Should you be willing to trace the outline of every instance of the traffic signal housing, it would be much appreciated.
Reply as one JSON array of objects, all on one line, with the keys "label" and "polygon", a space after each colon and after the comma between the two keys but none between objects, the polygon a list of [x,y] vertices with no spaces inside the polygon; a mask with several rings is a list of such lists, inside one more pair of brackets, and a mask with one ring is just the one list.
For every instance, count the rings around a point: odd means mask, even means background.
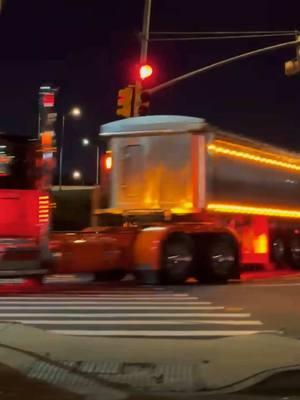
[{"label": "traffic signal housing", "polygon": [[[297,45],[296,48],[296,58],[291,60],[286,61],[284,67],[286,76],[292,76],[300,73],[300,45]],[[300,37],[299,34],[296,38],[299,42],[300,44]]]},{"label": "traffic signal housing", "polygon": [[299,60],[295,59],[297,60],[290,60],[285,62],[285,74],[286,76],[290,76],[295,75],[300,73],[300,58]]},{"label": "traffic signal housing", "polygon": [[132,115],[133,102],[134,96],[134,87],[130,86],[128,86],[128,87],[120,89],[118,92],[117,107],[116,113],[118,116],[129,117]]},{"label": "traffic signal housing", "polygon": [[145,91],[143,91],[140,93],[140,97],[138,107],[138,115],[140,116],[144,116],[148,115],[150,106],[150,96],[149,92]]}]

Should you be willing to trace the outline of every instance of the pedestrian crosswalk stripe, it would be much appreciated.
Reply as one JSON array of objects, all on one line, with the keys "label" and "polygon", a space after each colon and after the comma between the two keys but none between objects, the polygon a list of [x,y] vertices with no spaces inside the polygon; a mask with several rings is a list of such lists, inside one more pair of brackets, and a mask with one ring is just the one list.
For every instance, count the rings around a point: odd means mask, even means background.
[{"label": "pedestrian crosswalk stripe", "polygon": [[[225,308],[222,306],[174,306],[176,307],[168,306],[159,306],[155,305],[143,306],[135,305],[137,306],[126,306],[118,305],[108,306],[104,306],[98,305],[100,306],[89,306],[87,310],[153,310],[157,309],[172,310],[221,310]],[[29,310],[43,310],[47,309],[56,310],[62,309],[62,306],[50,306],[46,303],[44,306],[26,305],[25,306],[21,305],[15,306],[0,306],[0,310],[22,310],[20,309]],[[79,310],[83,307],[77,306],[64,306],[63,309],[68,310]]]},{"label": "pedestrian crosswalk stripe", "polygon": [[[210,305],[210,302],[193,301],[189,302],[176,301],[170,302],[172,301],[153,301],[155,302],[133,300],[131,301],[101,301],[101,305],[105,306],[124,305],[137,305],[135,306],[143,305],[147,305],[152,304],[156,306],[170,305],[181,306],[186,305],[190,306],[195,305]],[[50,309],[52,305],[95,305],[99,304],[99,301],[55,301],[51,300],[51,301],[8,301],[2,303],[8,305],[46,305],[50,307]],[[1,302],[0,303],[0,307],[2,307]]]},{"label": "pedestrian crosswalk stripe", "polygon": [[91,286],[80,290],[68,291],[57,290],[51,292],[22,295],[15,294],[0,298],[0,320],[5,321],[12,321],[42,328],[50,332],[68,335],[120,337],[135,337],[156,338],[160,337],[179,338],[206,338],[243,335],[268,332],[260,329],[264,323],[251,317],[251,313],[243,312],[242,307],[234,307],[227,305],[216,305],[212,302],[186,293],[153,289],[137,289],[131,288],[102,290],[102,287],[94,290]]},{"label": "pedestrian crosswalk stripe", "polygon": [[183,293],[174,293],[166,291],[166,292],[143,291],[117,291],[109,290],[111,291],[98,289],[99,290],[58,290],[59,294],[83,295],[89,294],[90,295],[99,295],[100,290],[102,295],[134,295],[132,296],[142,295],[149,296],[147,295],[156,296],[160,296],[167,295],[165,296],[185,297],[189,297],[189,294]]},{"label": "pedestrian crosswalk stripe", "polygon": [[[25,297],[17,296],[8,296],[0,298],[0,304],[9,301],[14,300],[18,301],[23,300],[29,301],[30,300],[87,300],[129,300],[133,299],[138,300],[147,300],[156,301],[160,300],[173,301],[180,301],[184,302],[192,300],[198,300],[198,297],[185,297],[172,295],[164,296],[160,295],[148,296],[147,297],[143,296],[126,295],[122,296],[120,295],[116,296],[110,295],[111,296],[101,295],[95,295],[91,296],[87,295],[71,296],[57,296],[53,295],[43,296],[34,296],[30,295]],[[211,302],[205,302],[201,301],[200,304],[211,304]]]},{"label": "pedestrian crosswalk stripe", "polygon": [[0,313],[0,318],[4,319],[10,317],[14,318],[31,317],[50,317],[59,318],[57,317],[66,318],[74,318],[75,316],[79,318],[84,318],[88,321],[93,318],[121,318],[140,317],[144,318],[146,317],[151,318],[156,317],[169,317],[174,318],[176,315],[176,318],[195,318],[199,317],[210,318],[250,318],[252,314],[248,313],[204,313],[200,312],[188,313],[164,313],[160,312],[152,313],[90,313],[68,313],[64,312],[64,308],[61,308],[62,312],[30,313],[23,312],[15,313]]},{"label": "pedestrian crosswalk stripe", "polygon": [[96,320],[50,320],[17,320],[15,321],[23,324],[46,325],[53,325],[51,324],[59,325],[190,325],[211,324],[218,325],[216,324],[225,325],[263,325],[261,321],[255,320],[190,320],[100,320],[102,321]]},{"label": "pedestrian crosswalk stripe", "polygon": [[69,335],[92,336],[108,336],[149,337],[212,337],[233,336],[248,335],[262,333],[278,333],[278,331],[262,330],[196,330],[198,331],[192,330],[175,331],[167,330],[103,330],[64,330],[54,329],[49,332],[60,334]]}]

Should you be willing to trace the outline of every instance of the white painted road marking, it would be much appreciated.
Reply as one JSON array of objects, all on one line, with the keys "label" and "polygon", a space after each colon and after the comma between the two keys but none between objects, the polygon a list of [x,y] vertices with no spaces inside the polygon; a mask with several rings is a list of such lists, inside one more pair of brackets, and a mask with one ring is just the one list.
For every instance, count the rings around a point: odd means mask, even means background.
[{"label": "white painted road marking", "polygon": [[[86,295],[70,296],[66,295],[62,296],[51,295],[39,296],[29,295],[27,296],[10,296],[0,297],[0,304],[4,303],[8,300],[53,300],[86,300],[84,299],[91,300],[129,300],[133,299],[138,300],[147,300],[152,301],[163,300],[172,301],[170,300],[177,301],[183,301],[198,300],[198,297],[170,295],[156,295],[150,296],[144,297],[146,296],[141,296],[137,297],[136,295],[119,295],[115,296],[111,295],[110,296],[102,295]],[[211,304],[211,302],[199,302],[205,304]]]},{"label": "white painted road marking", "polygon": [[[155,304],[155,306],[171,305],[180,306],[186,305],[190,306],[197,305],[208,305],[212,302],[196,302],[168,301],[156,301],[152,302],[146,301],[140,301],[136,300],[134,301],[104,301],[100,304],[104,306],[123,305],[144,305]],[[99,301],[54,301],[49,301],[6,301],[2,304],[9,305],[47,305],[47,307],[52,308],[52,305],[95,305],[99,304]],[[2,307],[1,302],[0,303],[0,307]]]},{"label": "white painted road marking", "polygon": [[[203,301],[186,293],[176,293],[169,291],[151,289],[147,290],[117,289],[104,290],[100,289],[94,290],[57,292],[41,294],[15,295],[0,298],[0,320],[13,321],[28,325],[33,325],[57,333],[88,336],[133,337],[188,337],[199,338],[234,336],[258,333],[265,333],[270,331],[249,330],[249,328],[261,327],[264,323],[255,319],[250,319],[252,314],[244,312],[241,307],[230,307],[223,305],[215,305],[210,301]],[[224,327],[232,328],[224,331]]]},{"label": "white painted road marking", "polygon": [[152,296],[162,296],[167,295],[165,296],[185,297],[189,297],[189,294],[185,293],[177,293],[171,292],[165,291],[167,292],[154,291],[146,290],[148,291],[140,290],[135,290],[137,291],[131,290],[115,290],[117,291],[111,290],[103,290],[99,289],[95,290],[81,290],[77,289],[79,290],[59,290],[59,294],[64,294],[69,295],[67,294],[76,295],[86,295],[87,293],[90,295],[122,295],[120,296],[126,295],[130,295],[135,296],[139,295]]},{"label": "white painted road marking", "polygon": [[254,320],[101,320],[103,321],[95,320],[32,320],[14,320],[17,322],[25,324],[44,325],[109,325],[196,325],[200,324],[229,325],[263,325],[262,321]]},{"label": "white painted road marking", "polygon": [[249,335],[253,334],[264,333],[278,333],[278,331],[258,330],[197,330],[199,331],[191,330],[180,331],[162,330],[96,330],[50,330],[49,332],[66,335],[94,336],[118,336],[141,337],[160,337],[164,336],[169,337],[209,337],[232,336]]},{"label": "white painted road marking", "polygon": [[163,317],[190,318],[204,317],[207,318],[247,318],[252,317],[250,313],[198,313],[158,313],[67,313],[63,312],[64,308],[61,308],[62,312],[56,313],[28,313],[24,312],[20,313],[0,313],[0,318],[11,317],[15,318],[16,317],[53,317],[74,318],[75,316],[79,318],[117,318],[144,317]]},{"label": "white painted road marking", "polygon": [[[158,309],[171,310],[222,310],[225,308],[222,306],[177,306],[173,307],[169,306],[157,306],[153,305],[149,306],[127,306],[116,305],[112,306],[89,306],[87,310],[154,310]],[[30,306],[32,305],[24,306],[21,305],[17,306],[0,306],[0,309],[5,310],[50,310],[48,309],[55,310],[59,310],[63,308],[60,306],[49,306],[46,302],[44,306]],[[63,309],[66,310],[79,310],[83,308],[79,306],[64,306]]]}]

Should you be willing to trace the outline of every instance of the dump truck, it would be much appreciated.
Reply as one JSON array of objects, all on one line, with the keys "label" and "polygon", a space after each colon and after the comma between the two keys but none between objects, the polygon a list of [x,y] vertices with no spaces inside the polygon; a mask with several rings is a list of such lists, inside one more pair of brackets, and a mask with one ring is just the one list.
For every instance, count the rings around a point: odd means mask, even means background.
[{"label": "dump truck", "polygon": [[143,283],[183,284],[190,276],[201,282],[226,282],[230,279],[237,279],[246,267],[253,266],[266,269],[287,268],[300,268],[300,154],[273,146],[219,129],[200,118],[184,116],[166,116],[162,115],[130,118],[105,124],[101,127],[100,138],[106,142],[107,150],[101,162],[101,186],[95,190],[92,205],[92,225],[81,232],[62,233],[53,238],[56,257],[56,272],[94,272],[99,279],[104,275],[112,279],[121,279],[127,272],[133,272]]}]

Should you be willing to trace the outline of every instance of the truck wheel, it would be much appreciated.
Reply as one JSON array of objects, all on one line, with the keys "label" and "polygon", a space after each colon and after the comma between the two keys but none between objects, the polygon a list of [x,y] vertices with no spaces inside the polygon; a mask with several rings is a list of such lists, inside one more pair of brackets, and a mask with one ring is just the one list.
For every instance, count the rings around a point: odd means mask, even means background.
[{"label": "truck wheel", "polygon": [[294,235],[290,238],[289,242],[288,251],[288,261],[290,266],[294,269],[300,269],[300,236],[296,235]]},{"label": "truck wheel", "polygon": [[194,255],[193,247],[193,242],[191,238],[187,235],[182,233],[177,233],[169,236],[163,246],[162,253],[162,262],[161,269],[162,283],[167,284],[183,284],[189,275],[193,261]]},{"label": "truck wheel", "polygon": [[205,242],[204,252],[202,260],[203,266],[198,273],[198,277],[200,281],[211,282],[226,283],[229,279],[235,275],[239,264],[237,246],[231,237],[227,235],[216,235],[208,238]]},{"label": "truck wheel", "polygon": [[271,243],[271,247],[270,251],[271,259],[276,265],[278,267],[282,266],[284,264],[286,255],[286,248],[285,243],[282,237],[275,237],[272,241]]}]

